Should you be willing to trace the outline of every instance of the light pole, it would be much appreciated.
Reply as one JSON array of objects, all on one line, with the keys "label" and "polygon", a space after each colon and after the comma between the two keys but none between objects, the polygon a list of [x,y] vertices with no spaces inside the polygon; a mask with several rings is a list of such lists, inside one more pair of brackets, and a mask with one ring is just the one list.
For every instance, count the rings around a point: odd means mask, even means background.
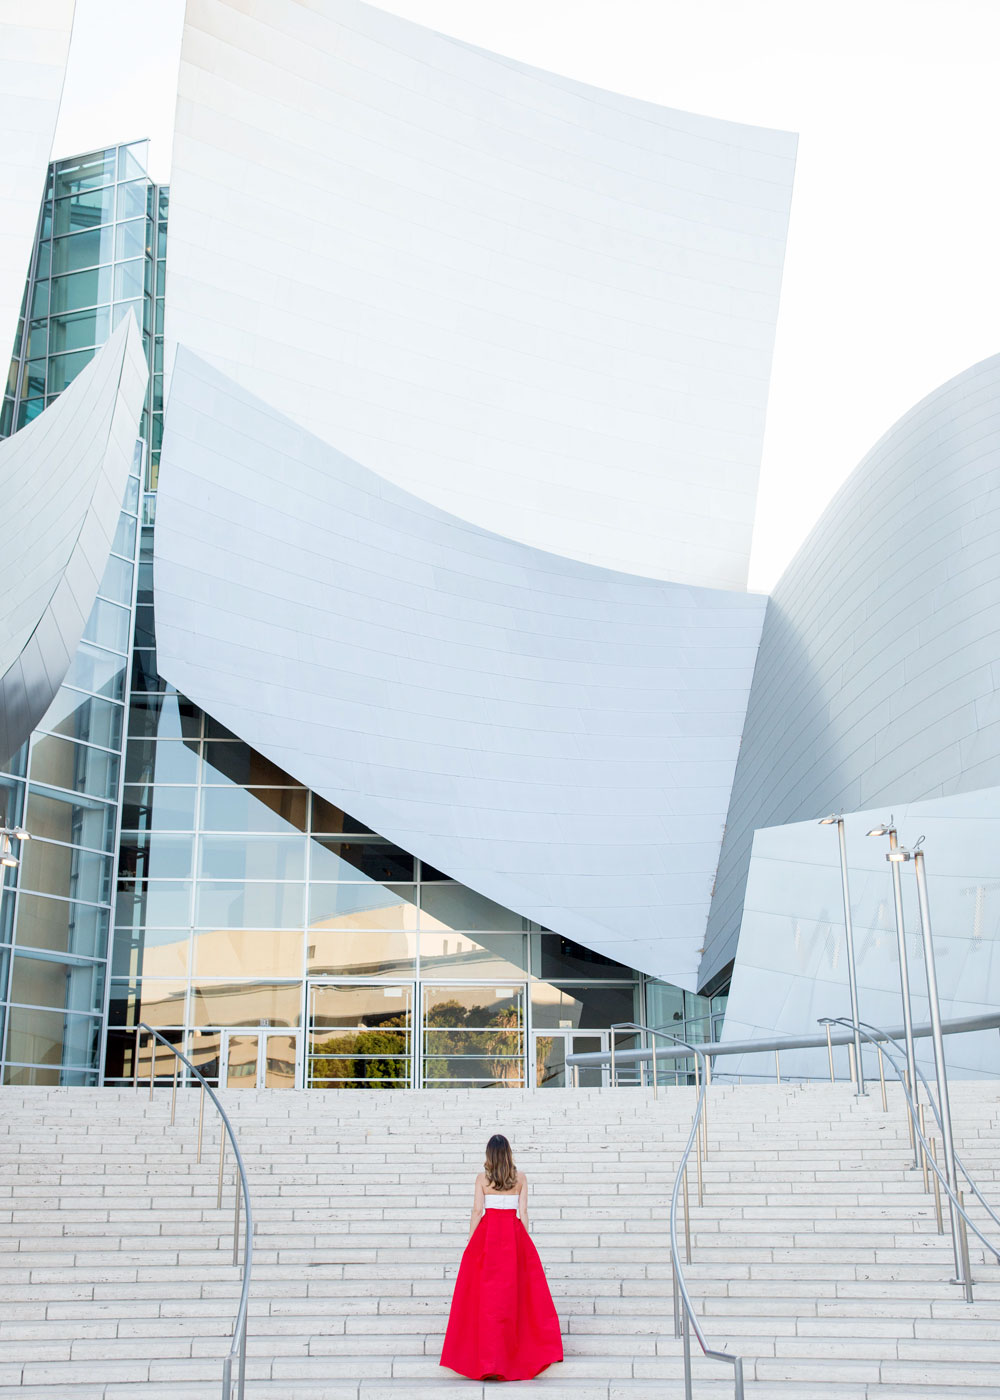
[{"label": "light pole", "polygon": [[[940,1005],[923,852],[919,847],[925,838],[920,837],[912,852],[917,888],[936,1076],[946,1178],[954,1193],[958,1188],[950,1103],[940,1010]],[[956,1268],[956,1282],[966,1283],[960,1221],[952,1198],[949,1194],[949,1208]],[[911,854],[900,850],[899,855],[904,861]]]},{"label": "light pole", "polygon": [[858,1097],[866,1095],[861,1054],[861,1039],[859,1025],[859,1013],[852,917],[851,913],[844,819],[842,815],[831,815],[819,820],[822,825],[836,825],[838,832],[842,882],[849,989],[851,1003],[856,1071],[856,1091]]},{"label": "light pole", "polygon": [[[897,833],[892,816],[888,822],[880,824],[866,834],[871,837],[888,836],[890,849],[885,858],[890,864],[892,878],[905,1044],[910,1093],[916,1106],[919,1093],[919,1082],[917,1077],[912,1027],[912,1014],[907,952],[905,938],[900,867],[902,863]],[[912,1120],[908,1114],[911,1142],[914,1153],[914,1167],[920,1169],[919,1150]]]},{"label": "light pole", "polygon": [[[20,863],[20,857],[14,853],[13,841],[20,843],[30,838],[30,833],[21,826],[9,827],[3,824],[0,828],[0,915],[2,915],[2,904],[6,873],[7,868],[16,869]],[[4,926],[0,922],[0,935]]]}]

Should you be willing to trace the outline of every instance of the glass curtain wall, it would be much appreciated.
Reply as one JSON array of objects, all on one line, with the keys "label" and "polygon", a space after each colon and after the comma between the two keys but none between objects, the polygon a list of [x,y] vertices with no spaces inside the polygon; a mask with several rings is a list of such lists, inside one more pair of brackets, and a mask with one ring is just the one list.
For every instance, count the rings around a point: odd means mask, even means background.
[{"label": "glass curtain wall", "polygon": [[30,422],[67,387],[126,314],[136,315],[153,375],[140,430],[144,441],[156,437],[156,455],[137,450],[111,555],[81,643],[62,688],[36,732],[0,776],[0,796],[8,820],[23,821],[34,838],[23,847],[21,869],[7,871],[0,913],[0,1055],[5,1083],[96,1084],[100,1074],[108,979],[109,936],[115,881],[140,499],[158,460],[162,418],[162,301],[167,191],[154,187],[144,173],[145,143],[133,143],[57,162],[50,167],[17,336],[0,415],[0,438]]}]

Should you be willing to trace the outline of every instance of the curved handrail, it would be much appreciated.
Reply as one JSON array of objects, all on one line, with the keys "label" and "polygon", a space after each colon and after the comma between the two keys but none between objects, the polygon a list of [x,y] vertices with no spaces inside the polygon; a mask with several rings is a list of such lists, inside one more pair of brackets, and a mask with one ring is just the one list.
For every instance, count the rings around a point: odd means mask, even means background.
[{"label": "curved handrail", "polygon": [[[983,1195],[967,1167],[958,1154],[954,1153],[955,1162],[980,1203],[996,1224],[1000,1227],[1000,1217]],[[919,1078],[923,1084],[939,1129],[943,1134],[943,1126],[939,1108],[927,1077],[920,1065],[915,1060],[915,1066]],[[893,1044],[901,1056],[905,1056],[905,1049],[896,1037],[871,1023],[859,1021],[859,1026],[876,1033],[878,1038]]]},{"label": "curved handrail", "polygon": [[[694,1308],[682,1269],[677,1234],[677,1216],[680,1193],[693,1147],[700,1129],[705,1106],[708,1078],[704,1055],[700,1048],[664,1031],[635,1023],[617,1023],[611,1027],[612,1035],[618,1030],[629,1030],[663,1038],[690,1051],[701,1063],[700,1088],[688,1138],[677,1169],[672,1190],[669,1220],[671,1256],[674,1276],[684,1309],[684,1343],[685,1399],[691,1400],[692,1390],[690,1343],[687,1324],[691,1326],[705,1356],[732,1365],[734,1369],[735,1400],[744,1400],[743,1366],[742,1357],[710,1348]],[[652,1064],[654,1085],[656,1078],[656,1047],[654,1043]]]},{"label": "curved handrail", "polygon": [[[232,1377],[234,1360],[239,1357],[237,1400],[244,1400],[246,1369],[246,1336],[249,1292],[252,1268],[253,1240],[253,1224],[250,1194],[244,1163],[231,1122],[215,1092],[192,1062],[159,1032],[146,1023],[140,1023],[137,1029],[148,1032],[171,1051],[197,1079],[217,1110],[232,1147],[238,1171],[245,1211],[245,1226],[242,1288],[230,1349],[224,1361],[222,1400],[232,1400]],[[220,1184],[222,1167],[220,1162]]]},{"label": "curved handrail", "polygon": [[[956,1192],[948,1182],[945,1174],[939,1165],[919,1124],[919,1116],[907,1085],[905,1076],[896,1054],[885,1046],[884,1051],[899,1079],[916,1136],[923,1148],[928,1165],[935,1173],[955,1209],[984,1245],[1000,1264],[1000,1250],[991,1243],[971,1218],[960,1201]],[[867,1023],[857,1022],[857,1026],[861,1035],[877,1048],[881,1043],[866,1027]],[[830,1018],[833,1023],[849,1026],[854,1024],[847,1018]]]}]

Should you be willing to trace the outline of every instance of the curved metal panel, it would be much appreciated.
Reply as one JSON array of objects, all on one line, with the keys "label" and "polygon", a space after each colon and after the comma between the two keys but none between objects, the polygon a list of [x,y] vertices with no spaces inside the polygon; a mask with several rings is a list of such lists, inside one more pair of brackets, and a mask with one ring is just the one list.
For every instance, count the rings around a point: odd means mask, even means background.
[{"label": "curved metal panel", "polygon": [[0,446],[0,499],[5,504],[0,520],[0,759],[7,759],[26,740],[53,700],[80,640],[101,581],[113,541],[135,447],[147,378],[140,334],[131,314],[52,406]]},{"label": "curved metal panel", "polygon": [[908,413],[880,440],[845,483],[779,582],[768,606],[724,842],[702,973],[703,984],[734,955],[754,830],[823,815],[964,792],[1000,783],[1000,355],[977,364],[939,388]]},{"label": "curved metal panel", "polygon": [[638,968],[690,987],[695,977],[765,601],[759,596],[693,588],[609,571],[532,549],[451,517],[352,462],[181,348],[174,370],[158,492],[154,576],[158,669],[178,689],[301,781],[408,850],[520,915]]},{"label": "curved metal panel", "polygon": [[331,444],[385,477],[462,518],[540,548],[617,569],[711,587],[745,588],[795,151],[794,136],[668,109],[609,93],[490,54],[352,0],[188,0],[171,186],[166,325],[168,341],[188,347]]},{"label": "curved metal panel", "polygon": [[0,149],[0,363],[5,367],[12,349],[46,177],[62,91],[74,11],[74,0],[0,0],[0,131],[4,132]]}]

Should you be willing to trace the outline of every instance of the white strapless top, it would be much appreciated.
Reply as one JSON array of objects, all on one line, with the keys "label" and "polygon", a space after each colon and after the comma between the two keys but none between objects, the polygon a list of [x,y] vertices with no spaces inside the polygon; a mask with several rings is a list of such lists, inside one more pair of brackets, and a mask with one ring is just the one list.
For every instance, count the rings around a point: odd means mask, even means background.
[{"label": "white strapless top", "polygon": [[485,1208],[517,1210],[520,1195],[515,1194],[484,1194]]}]

